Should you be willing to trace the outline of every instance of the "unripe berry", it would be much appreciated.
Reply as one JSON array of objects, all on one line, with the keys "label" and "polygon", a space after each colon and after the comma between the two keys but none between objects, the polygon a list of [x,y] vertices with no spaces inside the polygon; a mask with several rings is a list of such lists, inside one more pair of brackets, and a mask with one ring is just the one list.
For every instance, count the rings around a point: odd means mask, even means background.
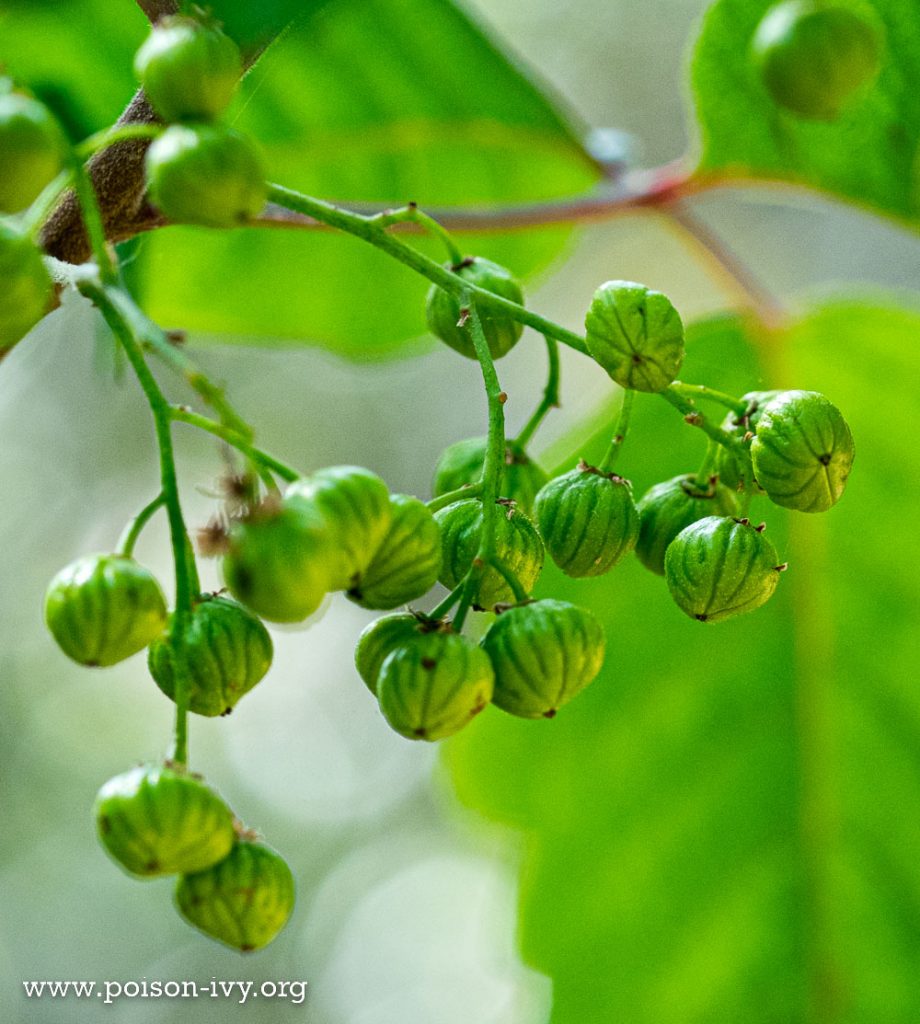
[{"label": "unripe berry", "polygon": [[392,511],[387,485],[369,470],[354,466],[334,466],[325,468],[292,484],[286,493],[285,502],[290,505],[300,505],[310,510],[316,510],[326,520],[333,543],[332,557],[335,562],[330,589],[346,591],[367,567],[387,533],[392,519]]},{"label": "unripe berry", "polygon": [[[434,514],[441,531],[442,547],[442,563],[440,581],[449,589],[456,587],[470,569],[479,549],[483,521],[481,501],[468,499],[450,505]],[[544,560],[544,547],[539,535],[528,517],[512,503],[500,502],[496,523],[496,553],[509,571],[515,575],[525,591],[531,591],[542,568]],[[486,566],[481,576],[472,603],[479,608],[488,609],[499,603],[512,603],[515,599],[514,592],[503,576],[494,567]]]},{"label": "unripe berry", "polygon": [[603,472],[582,462],[578,468],[552,480],[538,493],[535,504],[536,519],[547,550],[555,563],[567,575],[578,578],[596,576],[606,573],[632,550],[638,537],[639,521],[629,482],[615,474]]},{"label": "unripe berry", "polygon": [[716,480],[701,487],[693,474],[686,474],[657,484],[648,490],[637,505],[640,522],[639,534],[635,551],[644,566],[659,575],[663,575],[666,549],[676,536],[688,525],[707,516],[733,516],[737,510],[737,501],[733,492]]},{"label": "unripe berry", "polygon": [[113,554],[84,556],[62,569],[51,582],[45,595],[45,618],[48,628],[65,654],[82,665],[100,667],[114,665],[143,649],[161,634],[167,622],[167,605],[160,585],[150,572],[131,558]]},{"label": "unripe berry", "polygon": [[410,613],[382,616],[369,624],[361,633],[355,651],[355,666],[360,676],[372,693],[376,694],[381,669],[388,655],[418,635],[447,628],[442,623],[430,623]]},{"label": "unripe berry", "polygon": [[181,15],[162,18],[153,26],[149,36],[138,51],[134,63],[135,73],[154,109],[166,121],[207,121],[218,117],[231,102],[243,69],[240,52],[235,42],[217,27]]},{"label": "unripe berry", "polygon": [[128,871],[139,876],[150,877],[203,870],[220,861],[230,852],[234,842],[234,821],[232,813],[221,798],[200,779],[177,768],[158,765],[137,767],[110,780],[99,790],[94,807],[99,840],[111,856]]},{"label": "unripe berry", "polygon": [[758,26],[752,44],[753,56],[768,91],[776,103],[802,118],[833,121],[859,91],[876,77],[881,63],[881,40],[875,27],[854,9],[816,0],[787,0],[770,8]]},{"label": "unripe berry", "polygon": [[563,601],[545,599],[509,609],[501,613],[480,642],[496,672],[492,702],[509,713],[525,718],[554,717],[558,710],[580,692],[596,677],[603,663],[605,646],[604,631],[592,613]]},{"label": "unripe berry", "polygon": [[390,499],[392,518],[388,529],[366,569],[358,573],[347,594],[350,599],[364,608],[386,610],[394,608],[421,597],[429,591],[437,581],[441,563],[441,546],[440,531],[433,515],[422,501],[406,495],[393,495]]},{"label": "unripe berry", "polygon": [[202,595],[193,608],[191,616],[181,637],[171,637],[169,629],[150,645],[148,663],[152,677],[164,694],[175,701],[177,671],[186,673],[188,689],[188,710],[198,714],[212,717],[229,713],[240,699],[264,677],[271,664],[273,647],[270,635],[259,619],[235,601],[218,595]]},{"label": "unripe berry", "polygon": [[335,540],[325,519],[299,503],[267,501],[231,529],[222,567],[225,583],[235,597],[262,618],[275,622],[300,622],[315,612],[329,589],[333,574],[337,566]]},{"label": "unripe berry", "polygon": [[52,298],[52,282],[39,250],[29,238],[10,226],[0,223],[0,312],[0,353],[16,344],[46,313]]},{"label": "unripe berry", "polygon": [[778,505],[804,512],[822,512],[833,506],[843,494],[855,455],[855,448],[851,432],[840,411],[820,393],[792,389],[784,392],[764,406],[751,447],[755,476],[771,500]]},{"label": "unripe berry", "polygon": [[[66,154],[67,142],[57,121],[45,105],[24,94],[8,91],[0,96],[0,212],[13,213],[23,210],[33,202],[42,190],[60,171]],[[0,81],[0,93],[4,87],[9,88],[8,83]]]},{"label": "unripe berry", "polygon": [[678,312],[666,296],[641,284],[624,281],[608,281],[600,286],[595,293],[585,321],[587,346],[591,355],[606,371],[612,379],[625,388],[649,392],[665,390],[677,378],[684,356],[684,328]]},{"label": "unripe berry", "polygon": [[434,741],[455,734],[487,705],[492,696],[494,677],[492,666],[486,654],[459,635],[451,632],[431,632],[411,637],[387,656],[380,671],[377,692],[382,712],[394,730],[409,739]]},{"label": "unripe berry", "polygon": [[716,622],[756,609],[772,596],[784,566],[779,565],[775,548],[763,534],[763,527],[754,528],[748,520],[710,516],[689,525],[669,545],[665,558],[665,574],[673,599],[688,616],[703,622]]},{"label": "unripe berry", "polygon": [[175,222],[221,228],[237,227],[247,222],[261,212],[267,197],[267,188],[261,156],[247,137],[226,127],[214,125],[173,125],[154,141],[148,149],[145,163],[149,194],[153,203],[166,217]]},{"label": "unripe berry", "polygon": [[[480,437],[457,441],[442,452],[437,462],[433,484],[433,496],[438,497],[467,485],[478,483],[481,477],[488,444],[488,438]],[[532,461],[524,449],[508,439],[505,449],[505,455],[498,487],[500,496],[513,501],[527,514],[531,513],[535,496],[548,480],[548,475],[538,464]]]},{"label": "unripe berry", "polygon": [[[751,436],[755,432],[762,412],[767,403],[780,394],[780,390],[752,391],[742,396],[742,401],[747,403],[745,413],[740,416],[729,412],[721,424],[722,429],[743,441],[747,437],[746,445],[750,445]],[[726,486],[733,489],[739,488],[745,482],[737,459],[726,448],[719,446],[716,468],[721,482]]]},{"label": "unripe berry", "polygon": [[187,922],[210,937],[243,952],[253,951],[269,944],[283,929],[293,909],[295,898],[295,884],[290,868],[281,856],[262,843],[240,838],[226,857],[211,867],[196,873],[183,875],[178,881],[175,892],[176,907]]},{"label": "unripe berry", "polygon": [[[462,314],[460,302],[455,296],[433,284],[428,294],[426,309],[427,322],[431,332],[455,350],[471,359],[476,359],[476,353],[469,323],[459,324]],[[465,259],[459,266],[446,265],[447,269],[452,270],[471,284],[521,305],[525,302],[522,288],[510,271],[482,257]],[[478,303],[477,309],[488,346],[494,360],[502,357],[517,343],[523,332],[523,325],[501,311],[492,309],[484,303]]]}]

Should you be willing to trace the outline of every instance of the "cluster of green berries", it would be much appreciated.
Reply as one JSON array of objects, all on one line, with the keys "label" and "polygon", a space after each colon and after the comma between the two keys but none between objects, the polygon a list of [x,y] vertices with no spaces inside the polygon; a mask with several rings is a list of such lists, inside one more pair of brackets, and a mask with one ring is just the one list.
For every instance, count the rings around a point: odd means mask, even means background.
[{"label": "cluster of green berries", "polygon": [[10,80],[0,75],[0,247],[0,277],[3,281],[3,289],[0,293],[0,356],[19,341],[48,311],[52,302],[52,281],[43,261],[42,254],[32,237],[11,215],[19,214],[33,203],[42,191],[60,172],[69,158],[69,147],[61,127],[48,109],[36,99],[14,89]]},{"label": "cluster of green berries", "polygon": [[[630,482],[617,474],[586,463],[550,480],[519,446],[507,444],[502,479],[509,511],[499,521],[497,545],[502,567],[513,572],[526,591],[533,587],[546,551],[563,573],[576,578],[604,575],[633,550],[647,569],[665,577],[673,599],[685,613],[702,622],[716,622],[754,609],[770,598],[785,567],[760,525],[755,527],[741,512],[738,493],[766,495],[773,503],[796,511],[823,512],[842,496],[854,459],[853,437],[840,411],[822,395],[808,390],[746,393],[720,427],[723,441],[713,472],[682,475],[655,485],[635,503]],[[631,281],[608,281],[595,291],[585,321],[588,352],[624,390],[663,392],[676,380],[685,356],[684,330],[680,315],[665,295]],[[475,554],[482,518],[480,503],[466,499],[438,513],[444,547],[441,582],[454,587]],[[473,438],[448,448],[438,462],[434,484],[435,495],[477,482],[483,469],[486,440]],[[435,288],[428,299],[428,319],[433,331],[449,345],[469,355],[470,329],[457,303]],[[520,302],[520,289],[512,293],[513,278],[501,268],[479,259],[465,261],[469,282]],[[510,349],[516,322],[497,306],[482,323],[494,359]],[[476,598],[482,608],[512,600],[504,574],[489,566],[481,575]],[[487,268],[475,279],[476,267]]]},{"label": "cluster of green berries", "polygon": [[176,222],[228,229],[248,222],[262,210],[267,197],[266,175],[261,155],[250,139],[219,121],[234,96],[244,67],[238,45],[215,24],[205,19],[176,14],[159,20],[135,57],[135,71],[151,105],[169,126],[150,146],[145,159],[149,199],[168,218]]},{"label": "cluster of green berries", "polygon": [[873,82],[881,67],[882,45],[879,29],[858,10],[827,0],[784,0],[768,9],[758,25],[752,41],[753,58],[767,92],[777,105],[803,119],[831,122]]}]

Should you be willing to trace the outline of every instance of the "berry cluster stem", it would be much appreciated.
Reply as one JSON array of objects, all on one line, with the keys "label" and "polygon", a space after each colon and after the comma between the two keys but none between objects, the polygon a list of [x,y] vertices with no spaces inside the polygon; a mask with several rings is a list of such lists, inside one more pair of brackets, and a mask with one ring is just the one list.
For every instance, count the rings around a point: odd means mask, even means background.
[{"label": "berry cluster stem", "polygon": [[521,448],[525,448],[548,413],[559,406],[560,365],[557,341],[553,337],[546,335],[545,339],[547,348],[548,364],[548,376],[542,399],[525,425],[516,438],[516,442]]},{"label": "berry cluster stem", "polygon": [[117,549],[120,554],[126,557],[131,557],[138,539],[149,521],[158,510],[165,505],[165,497],[162,491],[143,508],[127,526],[118,544]]},{"label": "berry cluster stem", "polygon": [[588,350],[584,339],[577,334],[509,300],[474,285],[388,233],[373,217],[350,212],[325,201],[273,184],[269,184],[269,198],[278,205],[310,217],[328,226],[355,236],[382,250],[456,297],[464,305],[464,295],[469,295],[469,301],[504,312],[512,318],[585,354]]},{"label": "berry cluster stem", "polygon": [[[177,653],[181,651],[184,633],[192,610],[193,601],[200,588],[181,507],[171,432],[172,410],[144,358],[141,336],[135,334],[137,318],[125,316],[125,308],[134,304],[117,284],[107,283],[96,273],[87,273],[78,280],[78,289],[97,306],[125,352],[151,408],[159,450],[162,499],[168,517],[175,575],[176,597],[170,632]],[[188,673],[184,668],[177,673],[175,696],[176,708],[175,738],[172,759],[181,765],[188,762]]]},{"label": "berry cluster stem", "polygon": [[619,415],[608,449],[598,468],[605,473],[611,471],[628,433],[634,400],[635,392],[628,389],[624,389]]}]

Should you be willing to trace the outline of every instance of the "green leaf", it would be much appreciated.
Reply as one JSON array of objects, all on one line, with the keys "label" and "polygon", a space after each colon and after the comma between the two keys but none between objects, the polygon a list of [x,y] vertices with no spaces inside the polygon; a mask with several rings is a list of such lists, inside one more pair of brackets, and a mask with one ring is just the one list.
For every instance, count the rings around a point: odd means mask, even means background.
[{"label": "green leaf", "polygon": [[[916,683],[918,575],[908,562],[920,489],[920,450],[912,440],[918,415],[920,313],[847,302],[826,306],[756,352],[738,322],[723,319],[692,330],[685,375],[731,391],[790,385],[822,391],[843,409],[856,437],[857,457],[849,488],[839,505],[825,515],[791,514],[761,499],[752,509],[791,566],[770,604],[748,616],[710,627],[686,619],[671,602],[665,584],[634,561],[595,581],[572,581],[549,571],[541,591],[588,606],[603,619],[609,639],[603,675],[551,723],[524,722],[491,710],[446,748],[447,763],[463,802],[525,834],[519,939],[525,960],[553,978],[555,1024],[618,1021],[640,1024],[909,1021],[920,1019],[915,955],[920,937],[920,695]],[[703,439],[653,396],[642,396],[618,471],[635,476],[636,489],[699,465]],[[600,452],[612,422],[593,442]]]},{"label": "green leaf", "polygon": [[[413,200],[422,204],[495,204],[544,199],[579,192],[595,181],[598,172],[563,119],[534,87],[455,6],[440,0],[338,0],[316,16],[304,18],[266,55],[245,82],[237,123],[264,145],[272,177],[285,185],[338,201],[366,201],[397,206]],[[316,232],[267,229],[226,234],[196,229],[170,229],[146,239],[140,250],[141,295],[154,317],[202,331],[314,340],[355,358],[370,359],[398,351],[408,339],[425,334],[423,310],[426,284],[356,240]],[[568,229],[558,228],[519,235],[461,239],[465,251],[483,254],[527,276],[545,267],[566,241]],[[424,242],[426,251],[443,259],[443,250]]]},{"label": "green leaf", "polygon": [[768,178],[801,183],[917,225],[920,220],[920,21],[915,0],[876,0],[869,14],[884,30],[883,68],[875,84],[853,102],[834,123],[803,120],[773,104],[749,55],[754,30],[772,0],[717,0],[705,17],[693,57],[692,77],[702,141],[700,171],[729,176]]}]

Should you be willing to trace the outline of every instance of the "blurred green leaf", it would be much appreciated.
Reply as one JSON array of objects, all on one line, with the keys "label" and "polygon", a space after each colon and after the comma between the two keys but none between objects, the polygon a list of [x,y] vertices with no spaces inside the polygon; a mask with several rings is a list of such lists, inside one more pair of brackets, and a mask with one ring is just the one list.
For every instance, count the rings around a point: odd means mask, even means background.
[{"label": "blurred green leaf", "polygon": [[[568,125],[528,79],[454,6],[441,0],[340,0],[299,21],[265,56],[245,81],[237,123],[264,144],[272,177],[286,185],[340,201],[372,201],[387,204],[483,204],[544,199],[585,190],[598,175]],[[424,334],[424,281],[356,241],[324,233],[268,229],[227,234],[194,229],[170,229],[146,239],[140,251],[141,295],[154,317],[201,331],[258,335],[276,345],[278,338],[313,340],[355,358],[374,358],[398,351],[407,340]],[[482,253],[526,276],[546,266],[566,241],[566,228],[493,238],[464,237],[464,250]],[[443,251],[423,243],[440,260]]]},{"label": "blurred green leaf", "polygon": [[[920,583],[904,559],[920,494],[920,450],[912,440],[918,415],[918,312],[848,302],[824,306],[755,354],[739,323],[725,318],[693,329],[685,375],[733,390],[789,385],[821,390],[844,410],[857,440],[857,462],[841,505],[822,516],[791,515],[763,501],[753,506],[790,568],[772,601],[755,614],[708,628],[685,618],[671,602],[664,582],[633,561],[596,581],[571,581],[550,570],[541,591],[589,606],[602,618],[609,638],[603,676],[551,723],[525,723],[493,710],[448,746],[445,758],[463,802],[524,832],[520,936],[524,959],[554,980],[554,1024],[619,1021],[641,1024],[915,1021],[920,1018],[915,966],[920,934],[920,704],[916,667]],[[619,467],[642,491],[655,480],[695,468],[703,454],[701,438],[650,396],[642,400]],[[612,423],[593,442],[600,452]]]},{"label": "blurred green leaf", "polygon": [[701,170],[731,176],[750,176],[800,182],[917,225],[920,214],[920,21],[915,0],[875,0],[871,14],[884,29],[885,47],[883,70],[873,87],[832,123],[806,121],[777,107],[767,93],[749,56],[753,32],[773,0],[718,0],[707,12],[693,57],[692,78],[702,139]]}]

